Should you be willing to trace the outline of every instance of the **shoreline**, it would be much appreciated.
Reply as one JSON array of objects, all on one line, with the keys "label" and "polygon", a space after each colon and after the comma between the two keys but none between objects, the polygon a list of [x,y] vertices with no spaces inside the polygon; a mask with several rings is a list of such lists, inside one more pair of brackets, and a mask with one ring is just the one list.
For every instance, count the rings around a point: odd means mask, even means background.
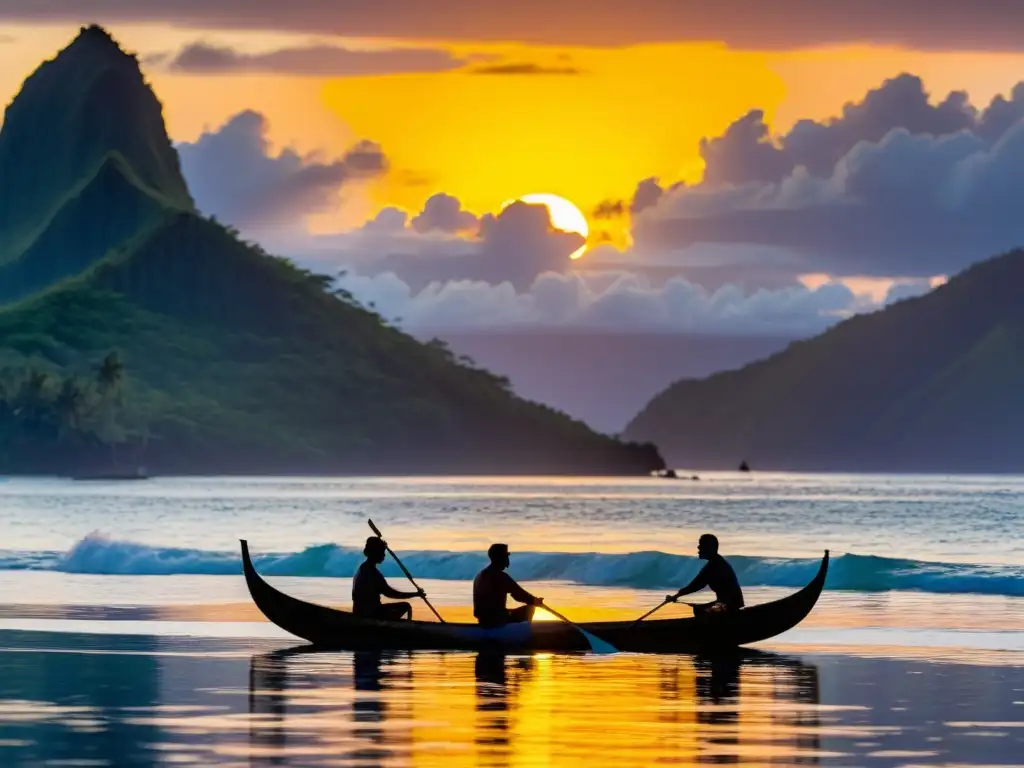
[{"label": "shoreline", "polygon": [[690,475],[700,473],[727,478],[734,482],[738,479],[771,478],[802,476],[824,479],[831,478],[852,478],[861,479],[893,477],[905,480],[915,478],[931,479],[954,478],[1024,478],[1024,467],[1011,469],[964,469],[858,468],[832,469],[791,467],[787,468],[752,466],[749,471],[740,471],[735,466],[715,465],[681,465],[666,467],[680,474],[674,478],[659,476],[657,470],[622,473],[607,472],[539,471],[534,472],[464,469],[457,471],[426,470],[422,471],[379,468],[370,470],[304,471],[295,470],[213,471],[205,470],[160,472],[158,465],[144,464],[147,471],[144,477],[135,476],[131,471],[98,473],[93,477],[90,472],[59,473],[50,471],[29,472],[25,471],[5,472],[0,469],[0,482],[7,480],[61,480],[85,483],[113,483],[133,481],[191,479],[261,480],[266,479],[302,480],[361,480],[377,478],[390,479],[427,480],[431,479],[472,480],[491,477],[504,480],[555,479],[652,479],[663,483],[672,479],[683,484],[695,482]]}]

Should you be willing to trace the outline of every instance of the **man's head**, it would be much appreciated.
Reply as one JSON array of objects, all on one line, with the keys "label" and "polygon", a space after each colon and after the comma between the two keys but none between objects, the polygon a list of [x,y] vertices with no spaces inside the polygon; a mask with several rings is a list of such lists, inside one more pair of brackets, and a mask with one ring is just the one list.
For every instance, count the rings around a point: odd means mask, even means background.
[{"label": "man's head", "polygon": [[495,543],[490,546],[488,550],[488,556],[492,564],[499,569],[503,570],[509,566],[510,561],[509,556],[509,552],[507,544],[499,543]]},{"label": "man's head", "polygon": [[386,548],[386,542],[382,539],[376,536],[367,537],[363,552],[367,559],[375,564],[379,564],[383,562],[385,558]]},{"label": "man's head", "polygon": [[698,556],[702,559],[709,559],[718,553],[719,545],[717,537],[712,534],[705,534],[700,537],[698,545]]}]

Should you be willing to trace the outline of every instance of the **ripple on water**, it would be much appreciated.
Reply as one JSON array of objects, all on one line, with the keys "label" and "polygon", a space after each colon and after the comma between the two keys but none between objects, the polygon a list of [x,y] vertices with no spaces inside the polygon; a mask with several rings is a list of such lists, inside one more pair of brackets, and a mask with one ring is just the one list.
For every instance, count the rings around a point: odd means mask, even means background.
[{"label": "ripple on water", "polygon": [[0,758],[40,762],[103,756],[117,765],[341,765],[370,763],[381,766],[562,765],[608,766],[729,762],[746,765],[833,762],[844,765],[997,764],[1024,750],[1024,728],[1014,690],[1024,686],[1024,668],[823,654],[746,653],[721,659],[623,654],[611,657],[542,654],[519,656],[460,653],[309,653],[302,649],[249,653],[228,643],[232,653],[214,655],[215,647],[188,643],[175,653],[172,640],[151,638],[149,655],[135,638],[132,654],[89,652],[44,653],[35,647],[0,651]]}]

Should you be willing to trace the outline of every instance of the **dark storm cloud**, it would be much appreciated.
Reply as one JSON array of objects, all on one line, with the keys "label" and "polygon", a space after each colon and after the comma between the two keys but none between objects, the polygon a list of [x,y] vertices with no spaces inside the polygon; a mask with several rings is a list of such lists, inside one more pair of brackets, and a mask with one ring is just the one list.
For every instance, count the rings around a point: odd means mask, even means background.
[{"label": "dark storm cloud", "polygon": [[1018,0],[780,0],[770,3],[759,0],[633,0],[520,0],[514,4],[473,0],[297,0],[174,0],[0,0],[0,18],[12,21],[32,20],[78,22],[86,19],[101,22],[161,21],[194,28],[254,29],[273,31],[415,39],[484,40],[610,46],[649,42],[717,40],[746,49],[777,49],[845,43],[893,44],[932,50],[1022,50],[1024,41],[1019,31],[1024,22],[1024,3]]},{"label": "dark storm cloud", "polygon": [[353,50],[338,46],[324,45],[285,48],[259,53],[241,52],[233,48],[204,42],[192,42],[173,54],[159,54],[146,59],[171,71],[199,74],[263,73],[329,77],[364,76],[418,72],[441,72],[459,68],[468,63],[443,50],[407,48],[376,50]]}]

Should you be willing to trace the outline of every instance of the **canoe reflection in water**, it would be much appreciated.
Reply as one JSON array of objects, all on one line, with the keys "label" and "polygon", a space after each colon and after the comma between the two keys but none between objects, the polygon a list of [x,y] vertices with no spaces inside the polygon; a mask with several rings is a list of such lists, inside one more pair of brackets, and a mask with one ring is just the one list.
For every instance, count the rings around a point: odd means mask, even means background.
[{"label": "canoe reflection in water", "polygon": [[788,657],[746,650],[719,657],[667,656],[506,655],[496,652],[317,652],[305,647],[256,656],[250,662],[250,762],[251,766],[366,764],[384,766],[416,764],[449,766],[547,764],[583,761],[590,765],[652,764],[664,761],[698,763],[763,763],[768,756],[791,765],[818,763],[818,674],[815,666]]}]

